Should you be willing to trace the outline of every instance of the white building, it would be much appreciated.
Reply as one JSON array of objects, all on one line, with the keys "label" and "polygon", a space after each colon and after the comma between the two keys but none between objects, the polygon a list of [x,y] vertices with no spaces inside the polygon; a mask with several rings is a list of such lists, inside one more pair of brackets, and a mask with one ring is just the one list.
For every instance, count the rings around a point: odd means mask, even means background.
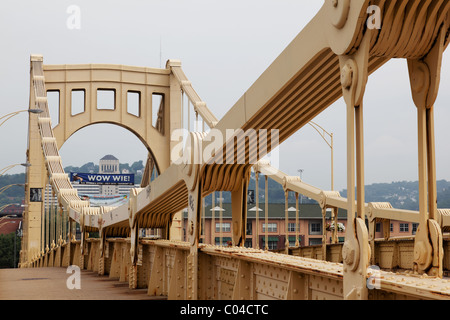
[{"label": "white building", "polygon": [[[120,174],[119,164],[119,160],[115,157],[112,155],[105,155],[104,157],[100,159],[99,164],[99,173],[102,174]],[[103,195],[115,195],[119,194],[119,186],[117,185],[100,185],[100,194]]]},{"label": "white building", "polygon": [[[139,187],[139,185],[106,185],[86,184],[72,183],[73,187],[77,190],[79,195],[98,196],[106,196],[129,195],[131,188]],[[99,162],[99,174],[120,174],[119,164],[119,160],[115,156],[111,155],[105,155]]]}]

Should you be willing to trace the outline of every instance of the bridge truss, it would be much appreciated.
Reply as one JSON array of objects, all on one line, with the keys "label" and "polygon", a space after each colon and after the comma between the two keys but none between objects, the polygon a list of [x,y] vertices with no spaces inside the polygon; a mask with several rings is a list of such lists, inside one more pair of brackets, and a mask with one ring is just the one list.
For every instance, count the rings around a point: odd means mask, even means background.
[{"label": "bridge truss", "polygon": [[[28,159],[32,166],[27,169],[27,207],[24,218],[24,232],[20,267],[34,267],[78,265],[128,282],[131,288],[147,288],[150,295],[165,295],[170,299],[399,299],[407,298],[444,299],[450,298],[450,284],[445,277],[444,233],[450,226],[450,210],[437,209],[433,110],[439,87],[442,56],[449,42],[450,24],[450,2],[443,0],[326,0],[320,11],[222,119],[218,120],[199,97],[183,72],[179,61],[169,60],[165,69],[104,65],[44,65],[42,56],[31,56],[30,107],[44,110],[40,115],[30,113]],[[388,203],[365,203],[364,191],[363,97],[368,77],[392,58],[407,59],[413,99],[417,109],[418,120],[419,198],[420,208],[418,212],[395,209]],[[257,248],[244,248],[247,209],[246,192],[252,167],[258,175],[261,171],[283,185],[285,191],[307,196],[319,202],[325,216],[326,209],[331,208],[337,218],[337,208],[348,210],[345,241],[336,261],[326,261],[330,248],[325,241],[320,250],[323,260],[270,252]],[[62,167],[59,148],[74,132],[87,125],[104,122],[118,124],[134,132],[150,151],[142,186],[131,191],[128,204],[118,207],[91,207],[79,198]],[[294,177],[287,176],[261,159],[342,96],[347,106],[347,198],[341,197],[338,192],[317,189]],[[420,223],[408,253],[399,252],[396,256],[413,255],[409,270],[398,272],[375,270],[369,266],[377,263],[378,243],[375,239],[375,222],[387,222],[392,219]],[[230,191],[232,202],[232,247],[225,247],[200,244],[202,198],[216,191]],[[60,117],[58,126],[52,127],[48,108],[47,91],[60,92]],[[114,110],[99,110],[96,106],[96,90],[114,91],[116,104]],[[73,91],[84,91],[85,109],[79,114],[71,114],[71,95]],[[140,111],[133,115],[126,109],[128,92],[138,92],[140,96]],[[163,240],[149,240],[138,237],[140,228],[160,228]],[[44,189],[47,184],[51,185],[52,194],[43,202],[31,201],[31,193]],[[186,207],[188,213],[187,242],[181,241],[181,212]],[[152,100],[156,94],[163,96],[156,116],[152,119]],[[172,137],[174,132],[187,132],[184,145]],[[81,227],[81,241],[73,240],[74,222]],[[379,26],[372,18],[375,12],[383,20]],[[155,167],[159,174],[155,180],[149,178]],[[53,211],[45,210],[46,203],[52,203]],[[201,128],[191,120],[200,118]],[[95,231],[100,238],[88,237]]]}]

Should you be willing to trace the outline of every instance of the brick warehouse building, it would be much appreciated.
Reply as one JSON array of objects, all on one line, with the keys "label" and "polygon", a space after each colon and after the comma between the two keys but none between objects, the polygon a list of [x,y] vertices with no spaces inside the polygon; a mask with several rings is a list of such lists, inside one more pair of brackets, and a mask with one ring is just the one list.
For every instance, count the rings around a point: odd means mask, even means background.
[{"label": "brick warehouse building", "polygon": [[[204,230],[201,237],[203,243],[220,245],[222,237],[222,245],[227,245],[231,240],[232,234],[231,203],[224,203],[222,206],[222,233],[220,233],[220,210],[215,211],[214,219],[211,211],[212,205],[204,206],[205,218],[202,217],[202,226]],[[299,242],[300,246],[305,246],[318,245],[322,244],[323,223],[322,218],[322,210],[318,204],[299,204]],[[279,250],[285,248],[286,231],[285,214],[285,203],[273,203],[268,206],[269,210],[268,221],[268,244],[269,250]],[[265,229],[266,227],[264,210],[265,206],[263,202],[259,207],[261,210],[259,216],[259,223],[257,227],[256,222],[256,212],[253,205],[248,206],[247,219],[247,233],[245,247],[254,247],[258,241],[260,249],[265,247]],[[417,229],[417,224],[400,222],[392,220],[390,224],[390,237],[407,236],[411,236]],[[295,246],[296,237],[295,223],[296,225],[295,211],[289,211],[287,229],[288,227],[289,247]],[[338,214],[338,222],[346,226],[347,221],[346,210],[339,209]],[[383,238],[383,227],[381,223],[377,223],[375,238]],[[185,211],[183,225],[184,233],[186,241],[187,215]],[[339,241],[343,242],[345,238],[345,231],[343,232],[338,232]],[[330,216],[330,212],[327,212],[326,219],[326,225],[331,223]],[[327,242],[331,244],[331,231],[327,231]],[[288,208],[295,208],[295,203],[288,205]],[[258,240],[256,234],[256,230],[258,230]]]},{"label": "brick warehouse building", "polygon": [[9,234],[15,232],[19,232],[22,228],[22,217],[7,216],[3,216],[5,217],[0,218],[0,235],[4,235]]},{"label": "brick warehouse building", "polygon": [[11,204],[4,208],[0,213],[0,217],[8,215],[8,216],[13,215],[22,216],[24,211],[24,207],[23,204]]},{"label": "brick warehouse building", "polygon": [[24,206],[20,204],[13,204],[1,210],[0,217],[0,233],[5,235],[13,232],[17,232],[21,230],[22,226]]}]

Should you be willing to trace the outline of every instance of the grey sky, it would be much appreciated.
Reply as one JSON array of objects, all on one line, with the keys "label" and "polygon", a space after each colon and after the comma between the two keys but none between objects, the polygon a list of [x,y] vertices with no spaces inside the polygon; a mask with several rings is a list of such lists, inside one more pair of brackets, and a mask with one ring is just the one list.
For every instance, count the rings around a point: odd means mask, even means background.
[{"label": "grey sky", "polygon": [[[43,54],[45,64],[108,63],[155,67],[164,66],[167,59],[180,59],[186,74],[199,94],[219,119],[226,113],[259,76],[313,17],[324,1],[296,0],[232,0],[224,1],[158,0],[96,1],[66,0],[22,1],[5,2],[0,13],[0,33],[2,41],[2,50],[0,62],[0,96],[2,100],[0,115],[29,107],[29,55],[35,53]],[[411,98],[406,62],[402,60],[395,60],[386,65],[370,78],[366,92],[364,109],[365,133],[366,183],[417,180],[417,153],[416,110]],[[95,125],[79,131],[60,149],[64,165],[81,165],[90,161],[97,163],[104,154],[113,154],[123,163],[146,159],[146,150],[136,137],[121,128],[108,125]],[[330,188],[330,149],[314,129],[308,126],[300,130],[281,146],[280,169],[292,175],[298,174],[297,169],[303,169],[303,180],[325,190]],[[437,178],[450,180],[450,152],[447,141],[450,135],[447,131],[447,123],[450,118],[450,93],[448,89],[450,82],[448,53],[445,53],[441,89],[436,108]],[[345,107],[342,98],[314,120],[335,136],[335,189],[340,190],[346,187]],[[27,115],[23,112],[0,127],[0,169],[10,164],[24,162],[27,140]],[[69,30],[65,24],[70,15],[66,11],[71,4],[81,8],[81,29]],[[16,168],[8,173],[22,172],[24,168]],[[162,44],[162,59],[160,59],[160,40]]]}]

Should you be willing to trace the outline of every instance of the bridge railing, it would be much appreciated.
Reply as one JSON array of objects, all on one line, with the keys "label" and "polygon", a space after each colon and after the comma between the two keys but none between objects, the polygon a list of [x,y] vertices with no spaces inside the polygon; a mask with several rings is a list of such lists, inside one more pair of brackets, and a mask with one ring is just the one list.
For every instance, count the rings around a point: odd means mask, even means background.
[{"label": "bridge railing", "polygon": [[[310,185],[306,183],[296,176],[290,176],[275,168],[271,167],[270,162],[266,161],[259,161],[254,167],[257,183],[259,173],[270,172],[269,178],[283,186],[286,196],[285,207],[286,222],[287,224],[289,214],[287,206],[288,205],[287,196],[289,192],[294,192],[298,203],[298,196],[302,195],[316,201],[322,209],[322,229],[323,233],[322,242],[322,258],[326,260],[327,245],[329,244],[327,237],[327,232],[325,226],[326,212],[327,208],[332,210],[331,218],[337,226],[338,213],[338,209],[347,210],[348,204],[348,200],[340,195],[338,191],[325,191]],[[419,211],[400,209],[393,208],[391,204],[387,202],[371,202],[365,204],[367,215],[369,238],[373,253],[375,249],[375,242],[376,224],[381,221],[384,225],[383,230],[385,240],[391,239],[389,226],[391,220],[419,224],[420,220],[420,216]],[[443,232],[449,232],[450,228],[450,209],[438,209],[438,222]],[[332,232],[331,243],[337,243],[336,228]],[[286,240],[284,252],[289,253],[290,244]],[[270,217],[266,207],[265,213],[266,217],[266,223]],[[298,220],[299,212],[297,205],[296,210],[296,222]],[[266,232],[265,239],[267,250],[268,235]],[[260,209],[257,201],[256,206],[256,210]],[[372,261],[375,265],[374,258],[372,255]],[[295,228],[298,230],[298,221]],[[266,178],[266,190],[267,188],[267,175]],[[288,233],[285,237],[288,238]]]}]

